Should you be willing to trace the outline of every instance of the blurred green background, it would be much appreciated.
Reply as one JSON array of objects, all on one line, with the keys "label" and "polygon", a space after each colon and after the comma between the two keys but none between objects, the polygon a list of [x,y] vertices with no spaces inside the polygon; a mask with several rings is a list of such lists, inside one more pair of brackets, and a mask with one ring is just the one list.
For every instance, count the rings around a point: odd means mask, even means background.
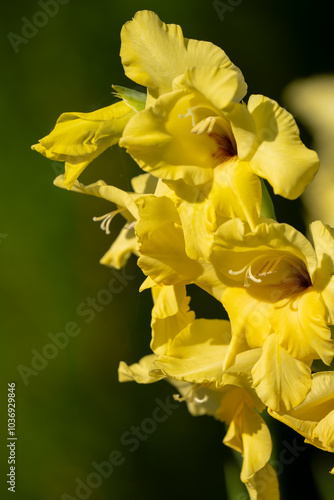
[{"label": "blurred green background", "polygon": [[[58,116],[65,111],[91,111],[112,103],[111,84],[132,85],[124,75],[119,56],[121,26],[139,9],[155,10],[164,22],[181,24],[186,37],[211,41],[224,49],[235,64],[241,68],[249,85],[249,93],[262,93],[281,102],[283,87],[296,78],[333,71],[331,19],[323,4],[311,2],[227,0],[228,11],[219,15],[216,8],[219,3],[200,0],[138,1],[124,0],[120,2],[63,0],[58,12],[24,42],[20,41],[14,50],[12,33],[21,36],[26,19],[44,23],[35,13],[42,11],[40,3],[13,0],[1,5],[1,162],[2,166],[0,243],[1,273],[1,381],[0,402],[1,444],[1,498],[7,498],[6,398],[8,382],[15,381],[17,402],[16,498],[27,500],[56,500],[66,493],[74,498],[155,500],[193,498],[243,500],[243,490],[239,484],[237,467],[232,453],[221,444],[225,430],[222,424],[206,417],[191,418],[184,404],[142,441],[134,452],[120,442],[121,436],[151,416],[158,397],[163,401],[174,392],[165,382],[144,386],[117,383],[117,369],[120,359],[132,364],[148,352],[151,299],[149,292],[137,293],[143,278],[132,258],[125,272],[133,278],[113,300],[94,315],[91,322],[77,313],[78,306],[107,286],[112,272],[98,263],[121,227],[123,221],[115,219],[110,236],[105,235],[91,218],[111,210],[103,201],[63,191],[53,186],[53,178],[61,172],[61,166],[31,151],[29,147],[52,129]],[[328,473],[334,464],[330,454],[307,446],[279,477],[283,499],[307,498],[329,500],[334,496],[334,479]],[[85,182],[101,178],[121,188],[129,188],[129,180],[138,170],[117,146],[94,162],[81,178]],[[69,322],[75,322],[80,333],[54,355],[43,369],[22,379],[18,366],[32,368],[33,353],[41,353],[50,342],[49,334],[63,332]],[[76,495],[77,477],[84,482],[94,470],[92,463],[106,461],[113,450],[119,450],[125,459],[100,486]],[[301,203],[276,199],[277,218],[303,229]],[[271,421],[277,456],[287,443],[302,445],[302,439],[276,422]],[[221,307],[211,300],[203,301],[201,295],[195,292],[192,305],[199,317],[222,317]],[[303,139],[310,145],[310,138],[302,128]]]}]

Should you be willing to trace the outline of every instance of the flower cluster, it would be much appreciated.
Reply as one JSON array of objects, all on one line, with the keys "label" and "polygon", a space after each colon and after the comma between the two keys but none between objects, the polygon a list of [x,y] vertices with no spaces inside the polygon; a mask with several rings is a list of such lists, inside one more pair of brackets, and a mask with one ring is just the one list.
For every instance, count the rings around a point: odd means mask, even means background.
[{"label": "flower cluster", "polygon": [[[154,12],[142,11],[122,27],[121,57],[125,73],[132,81],[146,88],[146,93],[114,86],[119,102],[91,113],[66,113],[60,116],[53,131],[32,148],[49,158],[65,162],[65,173],[55,179],[56,186],[104,198],[113,204],[110,212],[100,218],[102,228],[108,233],[112,218],[119,213],[126,219],[124,227],[100,262],[120,269],[134,253],[146,278],[140,290],[151,289],[153,300],[150,353],[135,364],[120,363],[119,380],[152,383],[165,378],[178,390],[177,400],[186,402],[191,415],[208,414],[226,423],[228,429],[223,442],[243,456],[241,477],[252,499],[279,499],[278,482],[274,468],[269,464],[272,448],[270,433],[260,413],[267,409],[270,415],[296,430],[310,443],[324,450],[334,451],[334,372],[312,370],[314,359],[330,365],[334,355],[330,326],[334,323],[334,231],[317,220],[310,227],[313,243],[290,225],[277,222],[264,179],[272,186],[274,193],[290,199],[298,198],[315,175],[319,166],[317,154],[303,145],[294,118],[276,102],[262,95],[253,95],[244,103],[247,87],[241,72],[220,48],[208,42],[185,39],[180,26],[163,24]],[[91,161],[115,143],[126,150],[143,172],[132,180],[133,192],[126,192],[101,180],[87,186],[76,180]],[[221,302],[230,320],[197,319],[190,307],[186,287],[193,283]]]}]

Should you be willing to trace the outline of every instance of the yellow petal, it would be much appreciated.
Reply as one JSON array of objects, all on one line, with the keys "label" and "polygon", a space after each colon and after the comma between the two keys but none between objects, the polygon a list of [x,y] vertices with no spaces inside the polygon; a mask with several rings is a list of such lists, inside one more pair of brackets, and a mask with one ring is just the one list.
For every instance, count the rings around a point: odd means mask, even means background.
[{"label": "yellow petal", "polygon": [[245,159],[251,152],[256,136],[256,126],[253,118],[247,107],[244,103],[235,103],[229,106],[228,109],[223,111],[223,114],[230,124],[236,144],[237,154],[241,160]]},{"label": "yellow petal", "polygon": [[141,174],[132,178],[131,181],[131,185],[135,193],[149,194],[153,194],[155,192],[157,185],[157,179],[150,174],[146,173],[147,174]]},{"label": "yellow petal", "polygon": [[257,409],[258,412],[262,412],[265,408],[265,406],[255,391],[251,374],[251,370],[260,357],[261,353],[261,348],[250,349],[237,354],[234,364],[224,371],[224,374],[222,378],[222,386],[236,386],[245,390],[251,398],[253,407]]},{"label": "yellow petal", "polygon": [[173,89],[185,89],[191,92],[198,93],[200,98],[205,99],[213,105],[216,109],[220,111],[227,107],[235,97],[238,87],[237,72],[217,66],[209,66],[203,65],[189,69],[182,75],[174,80],[173,85]]},{"label": "yellow petal", "polygon": [[179,217],[176,209],[173,203],[166,197],[148,196],[140,200],[139,213],[139,220],[135,227],[139,243],[141,256],[138,263],[146,275],[148,275],[157,283],[162,283],[166,285],[181,284],[192,281],[201,274],[202,269],[199,263],[194,260],[189,259],[185,252],[185,246],[183,232],[179,224]]},{"label": "yellow petal", "polygon": [[214,170],[214,178],[209,197],[217,213],[222,216],[228,218],[238,218],[248,222],[251,228],[255,228],[261,211],[261,184],[259,178],[251,171],[247,162],[239,161],[236,157],[217,166]]},{"label": "yellow petal", "polygon": [[187,254],[190,258],[195,260],[208,259],[211,252],[211,248],[213,241],[213,236],[216,229],[216,218],[215,211],[210,200],[206,199],[202,193],[198,190],[198,198],[192,202],[182,201],[178,207],[178,211],[184,233],[186,249]]},{"label": "yellow petal", "polygon": [[199,103],[194,100],[193,95],[181,90],[177,90],[168,94],[161,96],[154,106],[136,114],[128,124],[119,143],[121,147],[125,147],[141,168],[155,176],[163,179],[172,180],[184,179],[185,182],[191,185],[199,185],[209,181],[212,177],[212,168],[214,164],[213,156],[218,147],[215,140],[207,134],[198,135],[192,133],[193,124],[191,115],[188,116],[188,108]]},{"label": "yellow petal", "polygon": [[[70,189],[75,192],[92,195],[101,198],[105,199],[116,204],[117,206],[122,207],[128,211],[122,213],[130,220],[135,221],[138,217],[138,210],[135,202],[137,199],[142,197],[142,195],[121,190],[114,186],[107,185],[104,181],[100,180],[87,186],[77,181],[76,181]],[[57,187],[66,188],[66,185],[63,174],[54,179],[54,183]]]},{"label": "yellow petal", "polygon": [[154,301],[154,306],[152,310],[152,320],[151,324],[152,330],[152,340],[150,346],[153,352],[162,355],[167,353],[171,341],[189,324],[195,320],[194,312],[189,310],[189,305],[190,297],[187,297],[185,286],[168,286],[158,285],[151,289]]},{"label": "yellow petal", "polygon": [[325,364],[330,364],[334,354],[334,343],[331,339],[331,333],[326,324],[326,310],[321,299],[321,295],[310,287],[302,293],[280,301],[274,306],[270,319],[271,324],[273,328],[278,333],[280,344],[294,357],[307,362],[311,359],[322,359]]},{"label": "yellow petal", "polygon": [[232,341],[227,355],[225,361],[225,369],[234,364],[236,355],[250,347],[252,348],[261,347],[265,339],[269,334],[271,328],[269,320],[272,304],[266,300],[266,291],[261,299],[260,294],[256,297],[252,297],[245,288],[227,288],[223,295],[222,302],[229,315],[232,327]]},{"label": "yellow petal", "polygon": [[144,384],[153,383],[166,377],[162,373],[159,377],[159,375],[155,374],[151,375],[149,373],[153,365],[156,358],[156,354],[152,354],[143,357],[138,363],[133,364],[129,366],[124,362],[120,362],[118,371],[119,381],[124,382],[134,381],[138,383]]},{"label": "yellow petal", "polygon": [[159,18],[154,12],[146,11],[141,11],[136,13],[132,21],[127,22],[122,28],[121,37],[122,42],[121,49],[122,62],[126,75],[135,82],[149,88],[154,97],[171,91],[173,79],[182,74],[189,68],[200,65],[219,66],[231,69],[237,73],[239,82],[238,99],[242,99],[246,92],[246,85],[239,69],[234,66],[224,52],[216,46],[208,42],[184,39],[181,26],[161,22]]},{"label": "yellow petal", "polygon": [[327,307],[329,316],[328,320],[329,324],[334,324],[334,229],[317,220],[310,225],[310,230],[313,240],[318,262],[318,267],[314,279],[314,287],[321,292],[322,297]]},{"label": "yellow petal", "polygon": [[279,490],[279,486],[278,482],[277,475],[273,467],[268,463],[264,467],[254,474],[245,484],[247,488],[248,492],[250,496],[250,500],[280,500]]},{"label": "yellow petal", "polygon": [[74,112],[62,114],[57,121],[56,126],[50,134],[39,141],[39,143],[31,147],[48,158],[58,161],[66,161],[64,183],[68,189],[71,188],[77,178],[87,165],[109,147],[118,142],[126,124],[135,113],[123,100],[112,105],[90,113],[80,113]]},{"label": "yellow petal", "polygon": [[179,391],[182,397],[181,400],[176,394],[173,398],[186,402],[188,410],[192,416],[210,415],[214,416],[221,403],[222,395],[221,391],[212,389],[212,386],[206,387],[197,387],[195,384],[168,378],[166,380]]},{"label": "yellow petal", "polygon": [[331,449],[331,451],[334,451],[334,409],[329,414],[318,423],[314,429],[312,437],[312,440],[319,440],[323,445],[327,449]]},{"label": "yellow petal", "polygon": [[229,426],[227,433],[224,438],[223,443],[241,453],[244,459],[241,474],[241,480],[246,483],[254,474],[265,466],[270,457],[272,449],[272,444],[269,430],[261,416],[254,409],[254,405],[252,399],[243,389],[237,388],[231,388],[224,396],[220,407],[216,414],[216,417],[226,422]]},{"label": "yellow petal", "polygon": [[138,247],[137,240],[135,235],[134,228],[129,229],[127,223],[122,229],[110,248],[100,260],[100,263],[109,267],[120,269],[125,266],[128,260],[132,254],[139,255],[138,251]]},{"label": "yellow petal", "polygon": [[277,412],[268,408],[269,413],[274,417],[290,427],[305,437],[305,441],[310,443],[319,448],[327,451],[334,452],[333,428],[334,408],[334,372],[318,372],[313,375],[311,388],[304,400],[299,406],[287,412]]},{"label": "yellow petal", "polygon": [[266,465],[270,457],[272,449],[272,444],[269,430],[266,424],[260,415],[254,410],[245,405],[243,411],[242,429],[243,453],[244,457],[241,475],[241,480],[245,482]]},{"label": "yellow petal", "polygon": [[290,199],[294,199],[300,196],[307,185],[311,182],[319,167],[318,155],[304,146],[300,139],[298,128],[292,115],[278,105],[275,101],[260,95],[254,95],[249,98],[248,108],[254,119],[256,126],[256,138],[252,152],[247,159],[250,161],[251,167],[256,174],[266,179],[272,186],[275,193]]},{"label": "yellow petal", "polygon": [[158,357],[155,366],[168,376],[189,382],[204,383],[209,383],[214,382],[217,386],[221,385],[223,372],[222,368],[224,359],[230,339],[230,325],[228,321],[224,320],[216,320],[198,319],[189,325],[174,337],[168,346],[168,350],[165,354]]},{"label": "yellow petal", "polygon": [[252,374],[255,388],[261,400],[272,409],[279,411],[283,403],[283,408],[289,410],[301,403],[304,399],[311,386],[311,370],[307,365],[291,356],[279,344],[278,337],[275,333],[268,336],[263,345],[261,357],[252,370]]}]

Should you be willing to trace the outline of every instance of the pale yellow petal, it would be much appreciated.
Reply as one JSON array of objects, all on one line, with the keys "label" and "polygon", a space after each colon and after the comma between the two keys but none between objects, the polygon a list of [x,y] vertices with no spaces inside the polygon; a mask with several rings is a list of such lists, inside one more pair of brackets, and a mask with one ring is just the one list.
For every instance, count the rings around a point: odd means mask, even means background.
[{"label": "pale yellow petal", "polygon": [[195,283],[219,300],[225,288],[217,276],[212,264],[202,261],[191,259],[186,255],[184,236],[179,216],[176,208],[172,201],[166,197],[147,196],[137,202],[139,206],[139,220],[135,227],[140,247],[139,250],[141,255],[137,263],[146,275],[150,277],[154,282],[166,285],[178,285]]},{"label": "pale yellow petal", "polygon": [[[165,379],[180,392],[182,398],[180,399],[186,402],[188,410],[192,416],[198,416],[207,415],[214,416],[221,403],[222,395],[221,391],[213,390],[212,386],[206,387],[198,387],[192,383],[182,381],[174,379],[169,378]],[[179,395],[174,395],[175,398],[180,401]]]},{"label": "pale yellow petal", "polygon": [[247,158],[250,162],[251,167],[256,174],[266,179],[272,186],[275,193],[290,199],[294,199],[300,196],[306,187],[313,179],[319,167],[319,161],[316,152],[306,148],[300,140],[298,128],[292,115],[278,105],[275,101],[260,95],[254,95],[249,98],[248,108],[253,117],[256,124],[256,139],[251,152]]},{"label": "pale yellow petal", "polygon": [[254,410],[245,405],[244,406],[242,420],[242,427],[241,432],[243,444],[243,453],[244,459],[241,474],[241,480],[244,482],[250,478],[258,471],[264,467],[269,460],[272,449],[272,444],[269,430],[266,424],[260,415]]},{"label": "pale yellow petal", "polygon": [[202,193],[198,190],[198,199],[190,203],[187,201],[183,201],[179,204],[178,209],[185,239],[186,252],[189,257],[196,260],[208,259],[211,252],[211,245],[212,247],[214,233],[216,229],[216,216],[215,211],[210,200],[206,199]]},{"label": "pale yellow petal", "polygon": [[152,290],[152,294],[154,302],[154,306],[152,310],[152,319],[161,319],[169,317],[174,315],[178,313],[184,303],[186,306],[186,310],[188,310],[188,306],[191,298],[186,296],[186,288],[183,286],[177,286],[179,287],[172,286],[156,285]]},{"label": "pale yellow petal", "polygon": [[234,364],[236,355],[250,347],[253,348],[262,347],[264,340],[269,334],[271,328],[269,320],[272,304],[267,301],[266,291],[264,291],[263,296],[258,295],[255,297],[249,294],[247,288],[227,288],[223,295],[222,302],[228,313],[231,322],[232,332],[232,340],[225,362],[225,369]]},{"label": "pale yellow petal", "polygon": [[280,301],[275,304],[270,318],[270,322],[273,328],[278,333],[280,344],[294,357],[307,362],[311,359],[322,359],[325,364],[329,365],[334,355],[334,343],[331,339],[331,333],[329,328],[326,324],[326,310],[323,304],[320,294],[309,287],[304,292]]},{"label": "pale yellow petal", "polygon": [[152,330],[152,339],[150,347],[154,353],[162,355],[168,352],[170,342],[188,325],[195,320],[195,313],[189,309],[189,304],[190,298],[186,294],[186,290],[184,286],[168,286],[158,285],[152,288],[152,293],[154,301],[154,306],[152,310],[152,320],[151,324]]},{"label": "pale yellow petal", "polygon": [[314,429],[312,436],[312,440],[319,440],[324,448],[328,450],[334,451],[334,409],[329,414],[318,423]]},{"label": "pale yellow petal", "polygon": [[131,181],[131,185],[135,193],[149,194],[153,194],[155,192],[157,184],[157,178],[153,177],[151,174],[145,173],[146,174],[141,174],[132,178]]},{"label": "pale yellow petal", "polygon": [[278,482],[277,475],[274,469],[268,462],[264,467],[255,473],[245,484],[247,488],[248,492],[250,496],[250,500],[280,500],[279,490],[279,486]]},{"label": "pale yellow petal", "polygon": [[242,352],[236,355],[235,362],[234,364],[224,371],[222,382],[224,386],[228,385],[235,386],[242,388],[251,396],[253,407],[257,409],[258,412],[262,412],[265,408],[264,404],[258,396],[254,388],[251,372],[253,367],[259,359],[261,354],[261,348],[254,349],[250,349]]},{"label": "pale yellow petal", "polygon": [[134,228],[129,229],[127,223],[121,230],[119,234],[109,249],[100,260],[100,263],[109,267],[120,269],[125,266],[128,260],[132,254],[139,255],[138,251],[138,247],[137,240],[135,235]]},{"label": "pale yellow petal", "polygon": [[235,103],[229,106],[227,110],[223,110],[223,116],[227,119],[230,124],[236,144],[237,153],[238,157],[242,160],[248,156],[252,150],[253,145],[256,138],[256,127],[255,122],[245,103]]},{"label": "pale yellow petal", "polygon": [[230,218],[238,218],[249,223],[250,227],[254,229],[259,219],[261,208],[261,184],[259,178],[251,171],[247,162],[239,161],[236,157],[219,165],[213,171],[214,177],[209,197],[217,213],[223,217]]},{"label": "pale yellow petal", "polygon": [[228,321],[224,320],[216,320],[198,319],[189,325],[179,333],[174,338],[168,345],[168,348],[165,354],[158,357],[155,366],[168,376],[189,382],[204,383],[215,383],[217,387],[222,384],[223,366],[223,362],[230,339],[230,325]]},{"label": "pale yellow petal", "polygon": [[200,94],[200,98],[205,99],[220,111],[227,107],[235,97],[238,87],[237,72],[217,66],[209,66],[201,65],[188,70],[182,75],[174,80],[173,85],[173,89],[185,89],[191,92]]},{"label": "pale yellow petal", "polygon": [[155,282],[167,285],[182,284],[188,283],[193,281],[202,273],[202,269],[200,265],[197,261],[191,259],[186,255],[185,248],[184,238],[177,211],[174,205],[168,198],[164,197],[157,198],[153,196],[148,196],[141,200],[139,210],[139,220],[135,227],[139,243],[139,249],[141,256],[139,259],[138,264],[146,275],[149,275]]},{"label": "pale yellow petal", "polygon": [[185,182],[191,185],[200,185],[212,179],[212,168],[214,164],[213,156],[218,147],[215,140],[207,134],[198,135],[192,133],[193,126],[192,117],[188,113],[188,109],[192,106],[198,104],[192,94],[188,94],[182,90],[177,90],[168,94],[161,96],[154,106],[136,114],[125,129],[119,143],[121,147],[125,147],[141,168],[155,176],[163,179],[172,180],[184,179]]},{"label": "pale yellow petal", "polygon": [[290,356],[288,352],[279,345],[278,337],[275,333],[268,336],[264,343],[262,350],[262,355],[252,370],[252,374],[255,388],[261,400],[272,409],[279,411],[284,404],[283,409],[289,410],[301,403],[304,399],[311,386],[311,370],[306,364]]},{"label": "pale yellow petal", "polygon": [[302,403],[297,407],[287,412],[276,412],[268,408],[269,413],[274,417],[290,427],[305,437],[305,441],[310,443],[319,448],[327,451],[334,452],[333,426],[334,410],[334,372],[318,372],[312,376],[312,387]]},{"label": "pale yellow petal", "polygon": [[334,230],[330,226],[326,225],[319,221],[315,221],[310,226],[310,230],[314,243],[314,245],[318,261],[318,267],[315,274],[314,281],[314,287],[321,292],[322,297],[328,309],[328,320],[329,324],[334,324]]},{"label": "pale yellow petal", "polygon": [[241,474],[241,480],[245,482],[266,465],[270,457],[272,449],[272,444],[269,430],[264,421],[255,409],[252,398],[241,388],[233,387],[225,393],[220,407],[216,414],[216,418],[220,419],[226,422],[229,427],[227,432],[224,438],[223,443],[239,452],[243,457],[243,462]]},{"label": "pale yellow petal", "polygon": [[122,42],[121,49],[122,62],[126,75],[135,82],[149,88],[152,94],[156,97],[166,92],[171,92],[173,79],[182,74],[189,68],[201,65],[220,66],[234,70],[238,74],[239,86],[237,98],[241,99],[246,93],[246,85],[239,69],[234,66],[224,52],[212,43],[194,40],[184,39],[181,27],[177,25],[163,23],[154,12],[146,11],[141,11],[136,13],[132,21],[127,22],[122,28],[121,37]]},{"label": "pale yellow petal", "polygon": [[118,372],[119,382],[125,382],[134,381],[138,383],[143,384],[153,383],[166,377],[162,374],[160,375],[156,374],[150,375],[150,371],[153,365],[156,358],[156,354],[152,354],[143,357],[138,363],[133,364],[129,366],[124,362],[120,362]]},{"label": "pale yellow petal", "polygon": [[42,139],[35,145],[31,147],[48,158],[58,161],[65,161],[65,176],[64,183],[69,190],[80,174],[92,160],[98,156],[109,147],[118,142],[126,124],[135,113],[123,100],[110,106],[88,113],[79,113],[75,112],[62,114],[57,121],[56,126],[50,134]]},{"label": "pale yellow petal", "polygon": [[[96,182],[88,185],[84,185],[77,180],[70,189],[75,192],[92,195],[97,197],[102,198],[114,203],[120,207],[127,209],[123,213],[124,216],[130,220],[135,221],[138,217],[138,211],[136,203],[135,203],[137,199],[142,197],[143,195],[124,191],[114,186],[107,185],[104,181],[100,180]],[[58,187],[65,188],[67,187],[63,175],[59,175],[54,181],[54,184]]]}]

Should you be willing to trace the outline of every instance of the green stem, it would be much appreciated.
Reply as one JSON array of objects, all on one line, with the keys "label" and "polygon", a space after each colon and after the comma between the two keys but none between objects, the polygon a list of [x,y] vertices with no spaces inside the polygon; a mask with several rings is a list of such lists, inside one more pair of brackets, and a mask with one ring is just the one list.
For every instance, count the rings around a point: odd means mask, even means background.
[{"label": "green stem", "polygon": [[262,195],[261,216],[266,218],[270,218],[276,220],[277,220],[273,203],[267,188],[265,184],[264,179],[260,178],[261,181]]}]

